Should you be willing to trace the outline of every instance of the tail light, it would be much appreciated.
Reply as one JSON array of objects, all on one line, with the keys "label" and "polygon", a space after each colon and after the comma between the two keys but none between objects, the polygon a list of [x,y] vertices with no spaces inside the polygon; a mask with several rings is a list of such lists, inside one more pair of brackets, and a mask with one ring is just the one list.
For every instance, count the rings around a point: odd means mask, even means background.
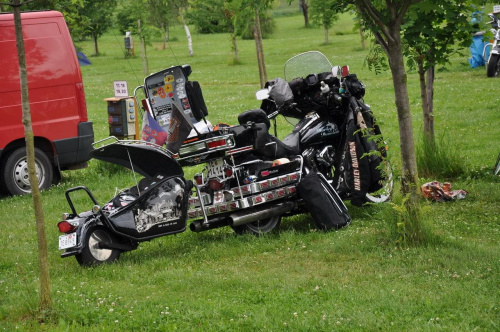
[{"label": "tail light", "polygon": [[226,145],[226,141],[225,139],[221,139],[223,140],[219,140],[210,142],[207,143],[208,148],[214,148],[224,146]]},{"label": "tail light", "polygon": [[210,189],[215,190],[219,190],[223,188],[224,185],[225,184],[217,180],[213,179],[212,178],[209,182],[209,185]]},{"label": "tail light", "polygon": [[230,168],[225,168],[224,171],[226,178],[228,178],[232,177],[233,173],[233,170]]},{"label": "tail light", "polygon": [[203,179],[202,175],[197,174],[197,175],[194,176],[194,179],[197,185],[202,185],[203,183]]},{"label": "tail light", "polygon": [[73,232],[76,228],[76,226],[65,220],[60,222],[57,225],[61,233],[69,233]]}]

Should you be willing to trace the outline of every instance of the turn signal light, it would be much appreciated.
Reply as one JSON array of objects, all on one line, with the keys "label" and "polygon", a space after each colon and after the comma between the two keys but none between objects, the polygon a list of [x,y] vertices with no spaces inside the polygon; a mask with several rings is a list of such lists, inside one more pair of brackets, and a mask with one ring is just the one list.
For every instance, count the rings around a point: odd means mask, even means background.
[{"label": "turn signal light", "polygon": [[62,221],[57,224],[57,225],[61,233],[71,233],[75,228],[76,230],[76,226],[73,225],[67,221]]}]

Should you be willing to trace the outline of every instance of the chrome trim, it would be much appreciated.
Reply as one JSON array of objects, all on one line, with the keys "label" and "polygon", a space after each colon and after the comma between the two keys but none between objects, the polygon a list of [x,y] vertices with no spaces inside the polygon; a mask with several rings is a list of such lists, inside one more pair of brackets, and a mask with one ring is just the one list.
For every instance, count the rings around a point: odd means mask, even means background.
[{"label": "chrome trim", "polygon": [[207,148],[206,144],[203,142],[196,141],[196,142],[189,143],[189,145],[181,146],[181,148],[179,150],[178,154],[180,157],[183,153],[184,154],[196,153],[197,151],[204,150]]},{"label": "chrome trim", "polygon": [[[234,134],[226,134],[228,135],[218,136],[202,140],[195,141],[187,144],[182,145],[179,151],[178,156],[179,156],[178,160],[183,160],[187,158],[200,157],[206,155],[208,155],[213,152],[220,151],[229,150],[235,146]],[[209,148],[208,144],[216,141],[220,141],[225,139],[225,145],[219,146],[213,148]],[[196,148],[196,151],[189,151],[193,146],[204,145],[203,147]],[[203,152],[197,153],[197,152],[203,150]]]},{"label": "chrome trim", "polygon": [[[202,198],[201,200],[199,200],[201,206],[201,210],[203,214],[204,220],[203,224],[208,224],[208,220],[207,215],[205,211],[205,206]],[[193,184],[195,187],[198,194],[198,197],[201,197],[201,192],[199,188],[199,187],[195,181]]]}]

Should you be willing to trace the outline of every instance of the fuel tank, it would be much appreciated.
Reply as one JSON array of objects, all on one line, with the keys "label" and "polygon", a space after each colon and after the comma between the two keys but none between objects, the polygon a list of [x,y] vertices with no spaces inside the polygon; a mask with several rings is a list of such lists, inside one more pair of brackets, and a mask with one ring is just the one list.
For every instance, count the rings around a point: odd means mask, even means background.
[{"label": "fuel tank", "polygon": [[339,133],[340,133],[338,125],[333,122],[326,120],[320,118],[318,114],[312,113],[303,118],[294,128],[293,132],[289,136],[299,137],[300,145],[301,149],[314,145],[322,143],[326,143],[331,144],[339,138]]}]

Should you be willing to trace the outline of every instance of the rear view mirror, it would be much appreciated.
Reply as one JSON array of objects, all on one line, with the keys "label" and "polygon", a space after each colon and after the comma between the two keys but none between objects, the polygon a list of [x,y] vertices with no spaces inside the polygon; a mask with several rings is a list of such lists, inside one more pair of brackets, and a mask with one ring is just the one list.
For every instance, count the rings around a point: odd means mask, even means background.
[{"label": "rear view mirror", "polygon": [[345,77],[349,75],[349,66],[347,65],[343,66],[341,69],[341,73],[342,77]]},{"label": "rear view mirror", "polygon": [[264,100],[269,98],[269,89],[261,89],[256,92],[256,99],[259,100]]},{"label": "rear view mirror", "polygon": [[336,66],[332,67],[332,74],[335,78],[339,78],[340,74],[340,68],[339,66]]}]

